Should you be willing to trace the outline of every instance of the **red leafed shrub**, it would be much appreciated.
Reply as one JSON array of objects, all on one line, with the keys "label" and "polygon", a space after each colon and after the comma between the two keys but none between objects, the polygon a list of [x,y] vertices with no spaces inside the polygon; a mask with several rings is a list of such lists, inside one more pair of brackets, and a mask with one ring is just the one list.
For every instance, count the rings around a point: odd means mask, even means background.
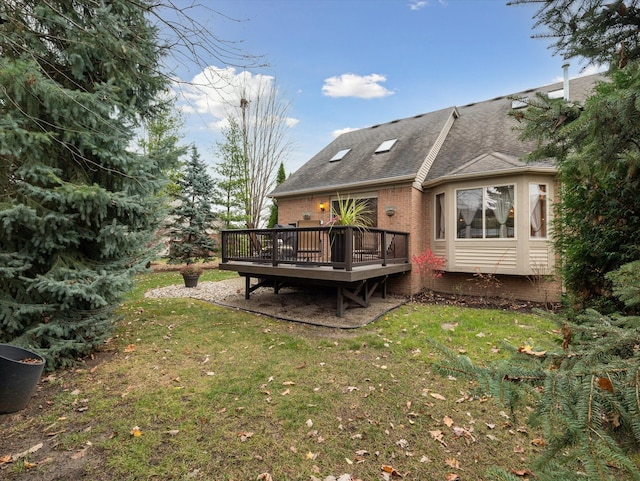
[{"label": "red leafed shrub", "polygon": [[414,255],[412,258],[412,262],[418,269],[421,275],[422,283],[424,285],[429,284],[429,288],[433,288],[433,280],[442,276],[446,263],[446,259],[435,254],[429,249],[418,255]]}]

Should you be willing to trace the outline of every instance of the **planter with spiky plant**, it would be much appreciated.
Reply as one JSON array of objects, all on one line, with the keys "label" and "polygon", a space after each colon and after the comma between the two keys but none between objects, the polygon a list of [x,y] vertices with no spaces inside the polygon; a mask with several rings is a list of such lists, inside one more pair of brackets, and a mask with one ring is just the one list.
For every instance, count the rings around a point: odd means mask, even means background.
[{"label": "planter with spiky plant", "polygon": [[346,235],[348,228],[357,230],[362,233],[366,231],[373,223],[371,218],[372,212],[368,207],[365,201],[348,197],[343,198],[338,195],[335,206],[332,205],[332,216],[329,222],[329,234],[331,249],[331,257],[333,268],[343,268],[346,257]]}]

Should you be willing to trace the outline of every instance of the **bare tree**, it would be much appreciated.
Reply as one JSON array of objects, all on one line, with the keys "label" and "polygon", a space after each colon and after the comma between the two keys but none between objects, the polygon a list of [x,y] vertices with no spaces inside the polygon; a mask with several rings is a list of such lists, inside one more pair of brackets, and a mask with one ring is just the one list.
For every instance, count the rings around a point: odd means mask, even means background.
[{"label": "bare tree", "polygon": [[290,119],[287,114],[291,105],[279,93],[275,83],[271,81],[262,81],[254,85],[252,89],[243,88],[240,104],[244,155],[247,161],[249,175],[247,180],[246,191],[247,202],[245,208],[247,217],[253,225],[260,226],[267,212],[266,195],[272,190],[275,185],[278,167],[288,154],[291,148],[291,142],[287,139],[288,130],[290,126]]}]

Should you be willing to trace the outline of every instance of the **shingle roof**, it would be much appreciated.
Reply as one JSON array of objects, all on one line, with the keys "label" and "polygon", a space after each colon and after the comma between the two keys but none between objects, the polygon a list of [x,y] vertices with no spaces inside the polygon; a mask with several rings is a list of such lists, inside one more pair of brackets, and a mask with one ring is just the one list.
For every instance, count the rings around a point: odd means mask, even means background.
[{"label": "shingle roof", "polygon": [[[511,110],[513,97],[534,96],[536,91],[549,92],[564,88],[561,82],[543,87],[460,107],[452,107],[354,131],[343,134],[324,148],[271,193],[275,197],[332,190],[337,191],[357,186],[373,185],[396,180],[427,182],[450,175],[464,173],[480,173],[525,165],[520,159],[534,148],[534,142],[524,143],[518,139],[518,132],[513,129],[517,122],[506,114]],[[570,80],[570,95],[572,100],[584,100],[596,81],[604,78],[600,75],[594,75]],[[399,139],[388,152],[374,153],[382,142],[392,139]],[[341,160],[330,162],[337,152],[346,149],[351,149]],[[440,146],[439,142],[446,133],[445,141]],[[437,153],[434,160],[429,158],[430,154]],[[535,165],[550,165],[543,162]],[[449,130],[452,117],[453,123]]]}]

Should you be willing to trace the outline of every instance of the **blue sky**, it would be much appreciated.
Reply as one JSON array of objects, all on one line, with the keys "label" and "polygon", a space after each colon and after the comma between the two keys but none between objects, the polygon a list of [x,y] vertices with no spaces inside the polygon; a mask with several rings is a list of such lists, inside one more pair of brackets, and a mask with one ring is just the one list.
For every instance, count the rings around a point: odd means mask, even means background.
[{"label": "blue sky", "polygon": [[[292,144],[285,163],[287,174],[294,171],[335,138],[338,133],[444,108],[488,99],[555,82],[561,79],[564,60],[548,49],[549,40],[531,38],[535,6],[506,6],[506,0],[218,0],[199,0],[206,7],[189,10],[217,38],[231,43],[245,54],[259,56],[258,62],[264,66],[244,69],[223,64],[219,59],[203,56],[199,62],[181,62],[174,73],[182,80],[199,82],[213,74],[226,80],[224,89],[186,90],[189,103],[182,103],[185,119],[185,143],[195,143],[204,159],[216,163],[216,141],[221,141],[220,127],[224,122],[228,105],[237,102],[238,94],[233,87],[239,83],[274,82],[282,98],[290,103],[288,137]],[[569,70],[571,77],[591,72],[574,60]],[[188,5],[192,2],[176,0],[177,5]]]}]

